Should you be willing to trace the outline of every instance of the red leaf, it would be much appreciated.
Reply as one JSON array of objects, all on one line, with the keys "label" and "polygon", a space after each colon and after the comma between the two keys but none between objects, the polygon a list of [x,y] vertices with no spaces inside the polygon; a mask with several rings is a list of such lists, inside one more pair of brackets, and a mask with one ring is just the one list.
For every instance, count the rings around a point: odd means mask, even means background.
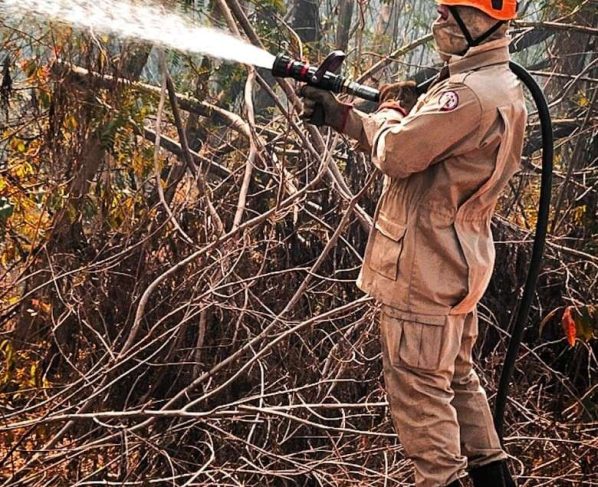
[{"label": "red leaf", "polygon": [[572,306],[567,306],[563,314],[561,323],[569,344],[572,348],[575,344],[576,338],[576,324],[572,316]]}]

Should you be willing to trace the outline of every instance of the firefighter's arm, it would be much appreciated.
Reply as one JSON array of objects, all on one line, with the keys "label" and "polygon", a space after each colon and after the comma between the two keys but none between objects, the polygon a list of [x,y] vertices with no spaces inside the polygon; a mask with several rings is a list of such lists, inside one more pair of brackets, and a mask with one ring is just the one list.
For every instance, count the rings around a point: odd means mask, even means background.
[{"label": "firefighter's arm", "polygon": [[395,83],[382,85],[380,89],[380,104],[377,110],[374,114],[368,115],[355,109],[348,112],[345,125],[342,132],[357,140],[361,149],[370,153],[375,135],[381,127],[399,123],[413,108],[417,100],[417,90],[415,82],[411,81],[400,81]]},{"label": "firefighter's arm", "polygon": [[393,119],[381,125],[372,140],[372,162],[385,174],[394,178],[405,178],[428,167],[448,157],[466,153],[479,145],[479,129],[481,125],[482,109],[478,98],[470,88],[462,84],[450,84],[444,88],[435,90],[422,105],[417,107],[398,122]]},{"label": "firefighter's arm", "polygon": [[397,106],[392,108],[383,107],[373,114],[367,114],[356,109],[352,109],[348,114],[344,128],[342,132],[358,142],[358,148],[366,152],[370,153],[372,150],[374,139],[377,133],[381,128],[391,126],[399,123],[407,115],[405,110]]}]

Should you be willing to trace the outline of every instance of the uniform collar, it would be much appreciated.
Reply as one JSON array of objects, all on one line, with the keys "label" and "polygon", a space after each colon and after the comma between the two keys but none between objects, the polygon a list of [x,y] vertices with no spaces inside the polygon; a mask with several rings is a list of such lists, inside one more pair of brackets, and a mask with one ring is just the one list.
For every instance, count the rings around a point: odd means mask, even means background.
[{"label": "uniform collar", "polygon": [[501,64],[506,63],[510,61],[509,47],[510,41],[510,37],[506,37],[469,48],[465,55],[461,56],[456,55],[452,55],[448,62],[448,68],[451,75],[473,70],[492,65]]}]

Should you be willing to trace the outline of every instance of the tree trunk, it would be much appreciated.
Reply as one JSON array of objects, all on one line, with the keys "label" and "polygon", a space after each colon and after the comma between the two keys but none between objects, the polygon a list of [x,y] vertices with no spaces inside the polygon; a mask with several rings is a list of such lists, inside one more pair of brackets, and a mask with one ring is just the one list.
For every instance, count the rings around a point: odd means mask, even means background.
[{"label": "tree trunk", "polygon": [[347,52],[348,45],[355,0],[340,0],[338,9],[338,25],[336,33],[336,39],[335,44],[336,48]]},{"label": "tree trunk", "polygon": [[319,41],[321,37],[321,32],[319,12],[319,6],[317,0],[295,0],[294,5],[294,13],[292,22],[292,26],[304,43],[311,43]]}]

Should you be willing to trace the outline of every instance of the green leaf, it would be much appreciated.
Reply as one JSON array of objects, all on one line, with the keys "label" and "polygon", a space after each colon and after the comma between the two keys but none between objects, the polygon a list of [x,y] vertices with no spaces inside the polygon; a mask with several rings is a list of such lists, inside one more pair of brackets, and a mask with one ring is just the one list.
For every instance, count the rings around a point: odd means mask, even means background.
[{"label": "green leaf", "polygon": [[0,220],[6,220],[13,214],[14,208],[13,206],[8,199],[9,198],[4,197],[0,197]]},{"label": "green leaf", "polygon": [[577,309],[577,315],[575,319],[577,331],[577,336],[585,342],[589,341],[598,335],[598,306],[588,305]]}]

